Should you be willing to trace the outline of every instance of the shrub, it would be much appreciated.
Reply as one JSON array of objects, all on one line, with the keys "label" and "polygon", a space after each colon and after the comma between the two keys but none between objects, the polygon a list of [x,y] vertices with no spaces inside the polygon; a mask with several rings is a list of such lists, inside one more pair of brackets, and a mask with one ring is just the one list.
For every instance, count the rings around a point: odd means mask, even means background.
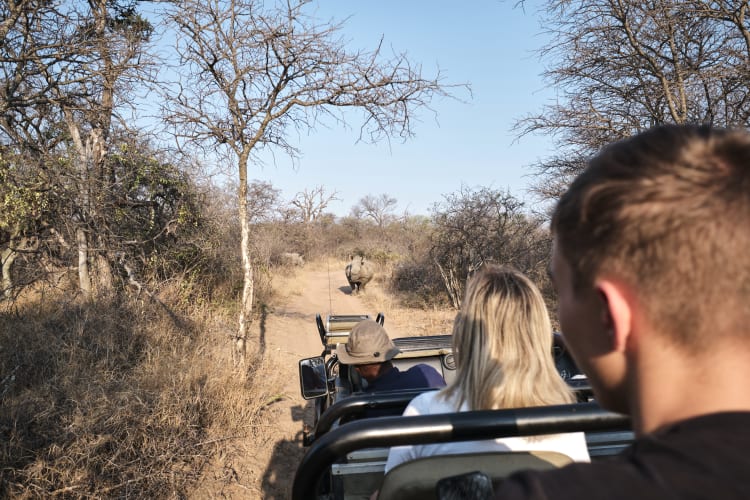
[{"label": "shrub", "polygon": [[0,407],[0,468],[0,497],[39,498],[59,495],[71,497],[160,497],[168,490],[180,495],[196,476],[206,458],[200,446],[218,404],[208,394],[209,366],[197,355],[204,343],[189,322],[168,317],[155,302],[142,307],[122,302],[80,305],[64,303],[61,297],[48,297],[46,301],[27,304],[12,314],[8,311],[0,314],[0,364],[2,403]]}]

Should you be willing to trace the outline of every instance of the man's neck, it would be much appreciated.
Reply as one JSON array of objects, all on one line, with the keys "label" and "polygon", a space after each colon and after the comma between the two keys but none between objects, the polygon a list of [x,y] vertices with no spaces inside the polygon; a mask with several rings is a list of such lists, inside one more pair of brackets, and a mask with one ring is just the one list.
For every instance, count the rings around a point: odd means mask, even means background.
[{"label": "man's neck", "polygon": [[391,362],[385,362],[380,365],[380,367],[376,379],[381,377],[389,372],[394,368]]},{"label": "man's neck", "polygon": [[707,414],[731,411],[750,411],[750,395],[745,382],[750,379],[750,346],[725,341],[699,353],[690,354],[663,342],[650,343],[641,346],[642,351],[634,355],[633,362],[635,368],[630,386],[633,390],[630,399],[634,428],[637,434],[650,433],[682,420]]},{"label": "man's neck", "polygon": [[376,381],[389,372],[394,368],[391,362],[385,362],[378,365],[377,371],[371,376],[366,377],[369,384]]}]

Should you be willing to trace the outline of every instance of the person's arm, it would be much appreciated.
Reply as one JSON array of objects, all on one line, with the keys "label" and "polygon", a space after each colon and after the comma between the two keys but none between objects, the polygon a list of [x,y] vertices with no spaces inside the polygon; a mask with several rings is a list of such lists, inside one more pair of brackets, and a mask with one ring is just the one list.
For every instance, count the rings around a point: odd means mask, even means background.
[{"label": "person's arm", "polygon": [[[399,446],[390,448],[385,467],[385,473],[386,473],[398,464],[417,458],[416,449],[412,446]],[[418,396],[413,399],[405,409],[402,416],[412,416],[422,414],[423,410],[420,402],[421,398]],[[379,488],[370,496],[370,500],[378,500]]]},{"label": "person's arm", "polygon": [[582,432],[575,433],[571,433],[565,436],[570,444],[569,448],[572,451],[568,454],[575,462],[590,463],[591,461],[584,433]]},{"label": "person's arm", "polygon": [[[414,446],[407,445],[405,446],[399,446],[391,447],[388,456],[385,468],[385,473],[386,473],[398,464],[418,458],[418,456]],[[402,415],[405,416],[414,416],[423,414],[423,408],[420,407],[420,401],[418,401],[419,395],[417,398],[413,399],[405,409]]]}]

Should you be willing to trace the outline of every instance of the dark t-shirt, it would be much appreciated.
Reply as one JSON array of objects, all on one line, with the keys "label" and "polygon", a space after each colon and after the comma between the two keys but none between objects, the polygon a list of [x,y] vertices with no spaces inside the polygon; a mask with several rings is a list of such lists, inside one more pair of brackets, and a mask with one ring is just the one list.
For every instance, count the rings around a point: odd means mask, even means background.
[{"label": "dark t-shirt", "polygon": [[444,387],[446,384],[443,378],[435,368],[425,364],[417,364],[407,370],[402,372],[396,366],[373,381],[368,383],[366,390],[368,392],[375,392],[405,389]]},{"label": "dark t-shirt", "polygon": [[[444,387],[446,383],[442,375],[434,368],[426,364],[417,364],[405,371],[401,371],[395,366],[390,370],[368,384],[364,392],[378,392],[399,390],[406,389],[423,389]],[[378,408],[376,409],[368,409],[363,412],[362,417],[367,418],[401,415],[403,408]]]},{"label": "dark t-shirt", "polygon": [[512,475],[495,489],[495,499],[508,500],[636,499],[643,500],[712,499],[731,500],[750,499],[750,412],[730,412],[706,415],[683,421],[657,433],[640,437],[620,455],[590,464],[574,464],[557,470],[545,472],[523,472]]}]

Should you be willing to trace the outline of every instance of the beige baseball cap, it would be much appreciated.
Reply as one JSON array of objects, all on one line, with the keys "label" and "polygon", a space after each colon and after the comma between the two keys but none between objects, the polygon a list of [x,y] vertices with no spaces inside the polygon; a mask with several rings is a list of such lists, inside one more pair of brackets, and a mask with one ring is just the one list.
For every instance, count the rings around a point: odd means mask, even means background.
[{"label": "beige baseball cap", "polygon": [[339,343],[336,347],[336,353],[339,360],[345,364],[356,365],[386,362],[401,352],[389,338],[384,328],[376,321],[368,319],[357,323],[352,329],[346,343]]}]

